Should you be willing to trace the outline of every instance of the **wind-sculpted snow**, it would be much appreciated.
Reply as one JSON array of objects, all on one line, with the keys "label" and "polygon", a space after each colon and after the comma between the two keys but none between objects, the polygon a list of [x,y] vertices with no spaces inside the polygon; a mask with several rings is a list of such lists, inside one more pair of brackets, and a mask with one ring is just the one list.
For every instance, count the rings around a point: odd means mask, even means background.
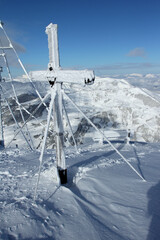
[{"label": "wind-sculpted snow", "polygon": [[48,150],[45,155],[38,190],[38,194],[36,202],[33,201],[34,192],[37,178],[39,162],[38,160],[39,156],[39,152],[30,152],[25,149],[17,149],[11,148],[1,153],[0,164],[0,179],[1,183],[0,208],[1,213],[0,222],[0,239],[7,239],[24,240],[32,239],[36,240],[45,239],[87,240],[85,239],[98,240],[104,239],[125,240],[159,239],[160,233],[159,229],[160,219],[159,201],[160,195],[159,190],[159,173],[160,169],[159,152],[159,144],[146,144],[126,145],[123,143],[115,143],[115,145],[145,178],[147,182],[140,181],[137,176],[107,144],[101,145],[96,144],[86,145],[80,148],[80,154],[76,155],[73,147],[67,149],[66,154],[68,173],[68,184],[60,186],[56,168],[54,151]]}]

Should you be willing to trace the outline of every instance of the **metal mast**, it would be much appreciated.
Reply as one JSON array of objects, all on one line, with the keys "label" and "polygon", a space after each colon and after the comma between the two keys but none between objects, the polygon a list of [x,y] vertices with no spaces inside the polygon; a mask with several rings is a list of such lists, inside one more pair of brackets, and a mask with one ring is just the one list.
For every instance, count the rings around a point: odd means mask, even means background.
[{"label": "metal mast", "polygon": [[[63,123],[62,102],[62,93],[61,95],[62,83],[60,82],[56,82],[55,86],[55,91],[56,93],[53,107],[54,119],[54,126],[56,133],[56,154],[57,166],[60,177],[61,183],[63,184],[67,182],[67,172],[65,164],[64,142],[64,134]],[[48,37],[49,59],[48,70],[52,72],[52,71],[59,70],[60,68],[59,54],[58,45],[57,24],[52,24],[51,22],[46,28],[46,33]],[[53,77],[53,81],[55,82],[57,77]]]},{"label": "metal mast", "polygon": [[[0,88],[0,145],[4,147],[4,138],[3,129],[2,116],[2,112],[1,97],[1,85]],[[3,72],[3,69],[0,65],[0,84],[2,81],[2,77],[1,73]]]},{"label": "metal mast", "polygon": [[[50,121],[52,116],[52,111],[54,116],[54,129],[56,133],[56,159],[57,167],[61,184],[67,183],[67,170],[64,149],[64,140],[63,117],[63,111],[67,115],[63,101],[63,96],[69,100],[74,106],[91,125],[93,127],[101,134],[108,143],[116,152],[129,166],[141,179],[145,181],[145,180],[137,171],[119,151],[113,145],[104,134],[104,133],[99,130],[93,122],[89,119],[66,93],[62,87],[64,83],[75,83],[76,78],[76,84],[82,85],[86,84],[87,85],[93,84],[95,79],[94,72],[91,70],[65,70],[60,67],[59,59],[58,42],[57,28],[57,24],[50,23],[46,28],[46,33],[48,36],[49,60],[48,69],[46,76],[51,86],[51,98],[49,110],[47,119],[47,123],[43,140],[42,148],[41,153],[39,160],[40,160],[39,171],[34,196],[34,200],[36,200],[38,186],[39,184],[41,170],[44,152],[46,143],[47,135],[49,128]],[[70,127],[71,129],[71,123],[70,125],[68,116],[66,116]],[[73,132],[72,134],[74,139]]]}]

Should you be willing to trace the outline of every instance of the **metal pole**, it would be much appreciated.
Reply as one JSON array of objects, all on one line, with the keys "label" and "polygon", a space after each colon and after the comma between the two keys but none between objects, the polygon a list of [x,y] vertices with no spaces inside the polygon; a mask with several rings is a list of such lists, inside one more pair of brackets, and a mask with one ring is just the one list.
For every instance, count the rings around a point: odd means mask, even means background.
[{"label": "metal pole", "polygon": [[38,176],[35,190],[34,197],[34,201],[36,200],[37,192],[38,187],[39,183],[41,170],[43,158],[44,153],[46,144],[47,137],[50,123],[52,111],[53,110],[53,106],[55,98],[55,90],[53,89],[51,89],[51,100],[48,114],[47,119],[47,124],[46,126],[43,140],[41,152],[39,160],[40,162]]},{"label": "metal pole", "polygon": [[26,70],[17,53],[13,45],[12,44],[12,43],[9,38],[4,28],[3,27],[4,24],[0,21],[0,26],[2,29],[9,43],[9,47],[11,50],[12,48],[18,61],[25,74],[29,80],[31,82],[32,86],[40,99],[45,107],[46,107],[46,108],[48,112],[48,108],[47,105],[43,102],[43,98],[37,89],[29,75]]},{"label": "metal pole", "polygon": [[79,153],[76,142],[73,132],[69,118],[65,107],[64,100],[63,102],[63,107],[67,122],[68,123],[71,134],[74,144],[75,148],[77,153]]},{"label": "metal pole", "polygon": [[[15,98],[18,105],[18,110],[19,108],[20,113],[23,123],[25,122],[24,116],[19,102],[18,99],[17,95],[13,82],[13,80],[10,69],[7,58],[6,57],[4,50],[1,51],[3,51],[3,55],[4,61],[5,62],[9,77],[11,81],[11,84]],[[28,128],[26,124],[25,128],[26,126],[26,130],[28,135],[30,139],[29,140],[31,141],[32,147],[30,144],[32,150],[34,147],[32,139]],[[25,135],[25,131],[23,134]],[[2,43],[1,44],[2,46]]]},{"label": "metal pole", "polygon": [[[63,124],[62,103],[62,93],[61,91],[62,87],[62,83],[60,83],[56,82],[56,77],[54,80],[54,84],[53,84],[55,88],[56,94],[54,102],[53,110],[54,116],[54,126],[56,133],[55,139],[56,143],[56,155],[57,167],[59,174],[61,184],[63,184],[67,183],[67,172],[65,160],[64,145],[64,133]],[[60,68],[59,54],[58,43],[57,24],[52,24],[51,22],[46,28],[46,33],[48,36],[49,59],[48,69],[51,72]],[[52,85],[51,83],[51,87],[53,87]]]},{"label": "metal pole", "polygon": [[56,83],[55,85],[56,91],[56,95],[54,103],[54,125],[56,133],[56,154],[57,166],[61,183],[62,184],[68,183],[67,182],[67,172],[65,159],[64,146],[64,134],[63,121],[62,102],[62,91],[61,93],[62,84],[60,83]]},{"label": "metal pole", "polygon": [[[3,148],[4,146],[4,139],[3,128],[2,117],[2,113],[1,98],[1,90],[2,90],[0,85],[0,144]],[[0,69],[0,82],[2,82],[2,78],[1,73],[3,70],[1,66]]]}]

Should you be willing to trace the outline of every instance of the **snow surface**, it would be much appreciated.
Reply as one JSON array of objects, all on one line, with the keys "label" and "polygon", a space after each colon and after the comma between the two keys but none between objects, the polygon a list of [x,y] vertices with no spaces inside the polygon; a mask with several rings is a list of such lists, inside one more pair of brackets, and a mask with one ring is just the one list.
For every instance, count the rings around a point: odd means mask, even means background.
[{"label": "snow surface", "polygon": [[[37,239],[96,240],[102,239],[125,240],[160,239],[160,181],[159,177],[160,167],[159,157],[160,153],[159,133],[160,119],[159,92],[150,88],[144,89],[144,85],[139,88],[130,84],[129,79],[107,78],[97,78],[94,85],[90,86],[78,87],[74,84],[66,85],[64,90],[112,142],[115,146],[146,180],[146,182],[142,181],[117,154],[89,125],[67,101],[66,106],[76,140],[78,144],[79,154],[75,153],[75,147],[69,146],[69,142],[65,142],[66,163],[68,171],[68,184],[60,185],[56,167],[53,132],[49,132],[47,149],[44,156],[42,169],[38,188],[36,201],[33,200],[38,174],[41,144],[47,117],[47,111],[43,109],[37,114],[37,120],[32,118],[28,125],[37,150],[29,151],[20,133],[15,137],[9,148],[0,151],[0,178],[1,182],[0,209],[0,239],[4,240],[13,239],[19,240],[24,239]],[[29,83],[23,77],[23,83],[19,79],[14,82],[19,99],[21,99],[22,105],[28,109],[39,104],[37,97]],[[7,145],[13,136],[17,126],[11,122],[5,125],[5,144]],[[5,89],[5,95],[9,100],[13,111],[18,109],[11,97],[13,93],[9,82],[2,85]],[[34,82],[43,97],[50,91],[50,86],[44,81]],[[127,145],[125,141],[129,127],[131,131],[131,143]],[[7,120],[10,116],[5,105],[2,110]],[[150,81],[153,75],[148,75],[146,85],[150,87]],[[144,78],[144,76],[133,75],[129,77]],[[70,132],[66,130],[65,137],[70,137]],[[21,123],[17,113],[17,120]],[[50,129],[54,131],[52,123]],[[43,78],[43,72],[41,72],[41,78]],[[66,128],[68,123],[64,122]],[[15,149],[17,143],[19,147]]]},{"label": "snow surface", "polygon": [[135,174],[111,148],[106,144],[101,145],[95,144],[89,145],[85,145],[81,147],[81,153],[76,155],[72,147],[66,150],[68,174],[68,184],[59,186],[55,164],[55,156],[54,152],[50,150],[46,153],[38,190],[38,195],[35,203],[33,200],[35,185],[37,178],[39,152],[29,152],[24,149],[20,150],[11,148],[1,154],[0,169],[1,188],[0,205],[1,212],[0,223],[0,239],[74,239],[88,239],[92,240],[107,239],[127,239],[131,240],[152,239],[160,239],[160,233],[159,227],[160,223],[160,189],[159,172],[160,170],[159,151],[160,144],[151,144],[138,143],[131,145],[127,145],[123,143],[116,143],[115,145],[145,178],[147,182],[140,180]]}]

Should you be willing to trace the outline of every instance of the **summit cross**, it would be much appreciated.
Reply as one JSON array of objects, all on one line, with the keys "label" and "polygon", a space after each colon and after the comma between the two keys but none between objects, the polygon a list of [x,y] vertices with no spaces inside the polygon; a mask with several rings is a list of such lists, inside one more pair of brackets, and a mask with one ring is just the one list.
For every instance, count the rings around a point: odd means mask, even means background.
[{"label": "summit cross", "polygon": [[92,70],[65,70],[60,67],[59,52],[58,41],[57,28],[57,24],[50,23],[46,28],[46,33],[48,36],[49,59],[49,61],[47,75],[48,80],[51,86],[52,91],[54,96],[53,108],[54,120],[54,126],[56,133],[56,161],[59,174],[60,178],[62,184],[67,182],[67,172],[65,160],[64,147],[64,140],[63,117],[63,113],[62,109],[63,105],[62,92],[62,84],[65,83],[74,83],[83,85],[86,84],[90,84],[94,83],[95,78],[94,73]]}]

